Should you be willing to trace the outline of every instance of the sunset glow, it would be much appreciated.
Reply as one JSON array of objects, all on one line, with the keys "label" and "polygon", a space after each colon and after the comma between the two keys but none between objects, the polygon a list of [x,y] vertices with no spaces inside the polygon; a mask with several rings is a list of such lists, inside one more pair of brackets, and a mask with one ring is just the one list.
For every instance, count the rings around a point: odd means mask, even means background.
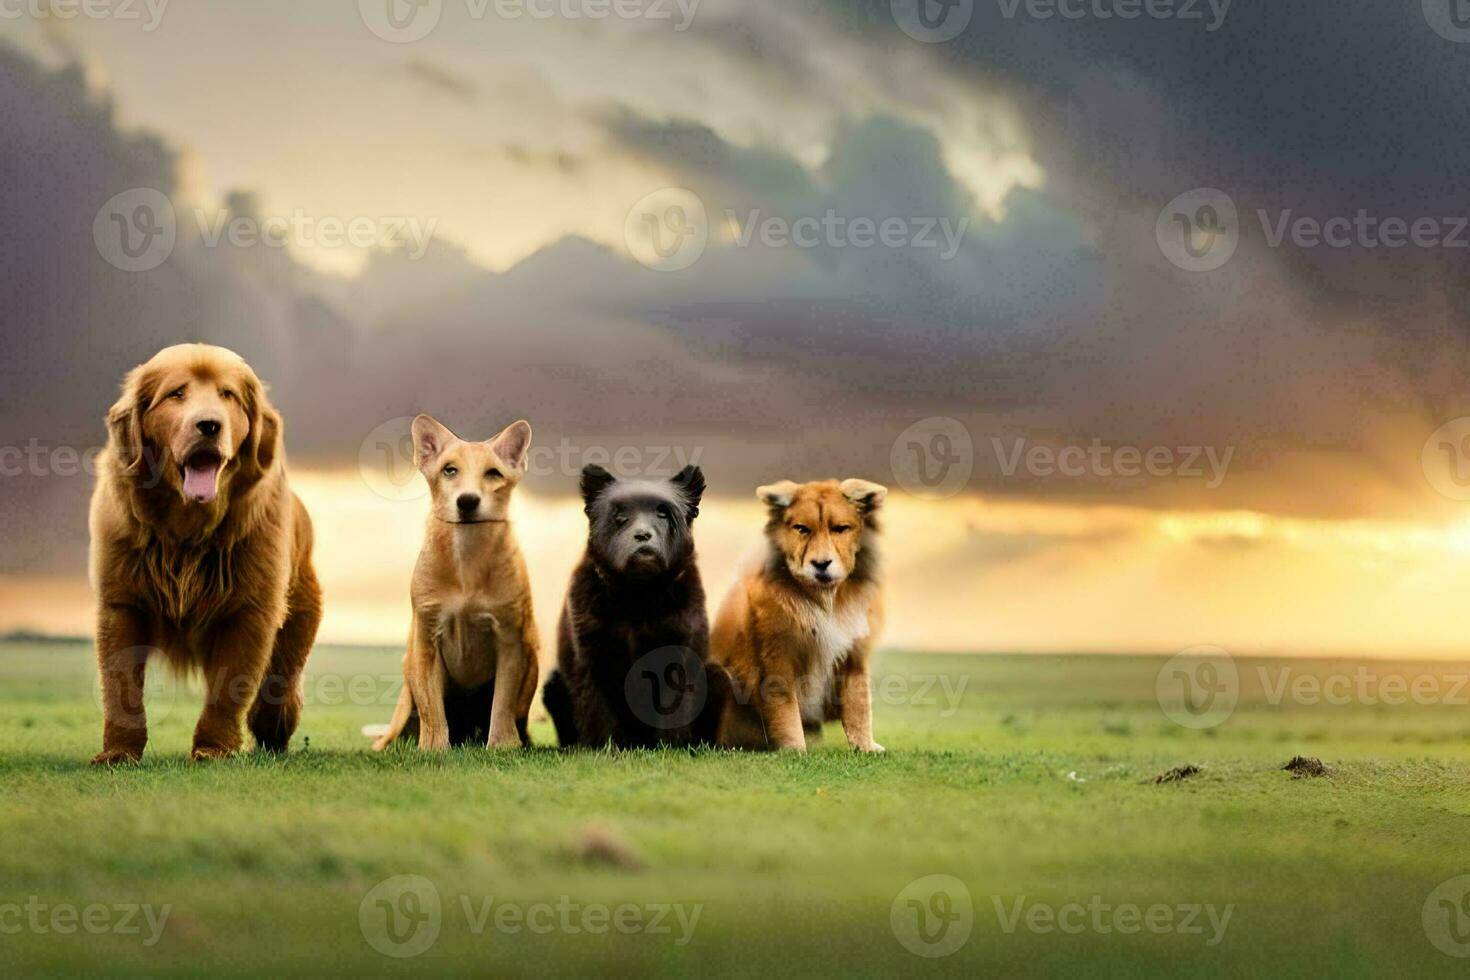
[{"label": "sunset glow", "polygon": [[[998,651],[1170,652],[1199,644],[1219,644],[1241,655],[1266,654],[1464,657],[1458,584],[1470,575],[1470,522],[1445,525],[1377,520],[1312,520],[1245,512],[1191,512],[965,499],[931,503],[896,493],[887,507],[883,529],[891,612],[887,646],[911,650]],[[397,646],[408,629],[407,581],[421,543],[426,498],[391,502],[373,492],[356,472],[298,472],[293,481],[316,523],[319,572],[328,598],[323,641]],[[523,493],[516,503],[515,527],[530,567],[543,648],[549,650],[567,579],[586,539],[580,500]],[[80,577],[11,577],[0,592],[0,629],[30,629],[84,636],[90,628],[90,594]],[[704,507],[697,528],[701,564],[712,604],[728,589],[739,563],[759,547],[764,513],[757,501],[719,498]]]}]

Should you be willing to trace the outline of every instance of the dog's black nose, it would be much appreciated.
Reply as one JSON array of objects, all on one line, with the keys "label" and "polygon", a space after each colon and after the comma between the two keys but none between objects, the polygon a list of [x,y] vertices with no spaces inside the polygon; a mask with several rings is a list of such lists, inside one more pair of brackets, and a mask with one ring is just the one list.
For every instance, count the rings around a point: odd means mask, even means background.
[{"label": "dog's black nose", "polygon": [[462,514],[466,514],[473,513],[479,506],[481,498],[475,494],[462,494],[457,499],[457,507]]},{"label": "dog's black nose", "polygon": [[826,572],[833,562],[831,560],[814,560],[810,563],[817,572]]},{"label": "dog's black nose", "polygon": [[213,437],[218,435],[221,429],[221,425],[219,421],[208,419],[196,421],[196,429],[203,435],[207,437]]},{"label": "dog's black nose", "polygon": [[634,532],[634,537],[636,542],[645,543],[651,540],[653,535],[651,530],[641,529]]}]

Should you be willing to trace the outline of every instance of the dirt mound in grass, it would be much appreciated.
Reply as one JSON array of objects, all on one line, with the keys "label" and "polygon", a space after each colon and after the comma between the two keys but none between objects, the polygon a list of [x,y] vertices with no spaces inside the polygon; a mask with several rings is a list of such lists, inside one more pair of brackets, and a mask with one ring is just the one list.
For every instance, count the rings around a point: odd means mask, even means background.
[{"label": "dirt mound in grass", "polygon": [[1191,764],[1177,767],[1159,775],[1153,780],[1153,784],[1163,784],[1183,781],[1198,775],[1202,771],[1200,767]]},{"label": "dirt mound in grass", "polygon": [[610,828],[595,823],[584,827],[577,849],[577,857],[586,864],[610,867],[628,871],[642,870],[644,862],[624,839]]},{"label": "dirt mound in grass", "polygon": [[1295,778],[1315,778],[1328,775],[1331,771],[1320,759],[1313,757],[1294,756],[1283,768],[1283,770],[1292,772]]}]

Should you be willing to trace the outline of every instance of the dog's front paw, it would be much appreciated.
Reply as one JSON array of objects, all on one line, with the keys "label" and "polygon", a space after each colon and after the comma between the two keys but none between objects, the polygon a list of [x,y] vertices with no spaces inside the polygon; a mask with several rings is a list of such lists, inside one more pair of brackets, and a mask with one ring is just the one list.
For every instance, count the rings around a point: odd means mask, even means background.
[{"label": "dog's front paw", "polygon": [[235,754],[235,750],[227,747],[207,744],[194,745],[191,754],[191,760],[197,762],[207,762],[225,759]]},{"label": "dog's front paw", "polygon": [[141,762],[142,754],[142,748],[113,748],[103,750],[91,759],[91,765],[98,766],[108,766],[136,764]]},{"label": "dog's front paw", "polygon": [[880,754],[886,752],[885,747],[878,743],[874,742],[870,742],[865,746],[857,746],[859,752]]}]

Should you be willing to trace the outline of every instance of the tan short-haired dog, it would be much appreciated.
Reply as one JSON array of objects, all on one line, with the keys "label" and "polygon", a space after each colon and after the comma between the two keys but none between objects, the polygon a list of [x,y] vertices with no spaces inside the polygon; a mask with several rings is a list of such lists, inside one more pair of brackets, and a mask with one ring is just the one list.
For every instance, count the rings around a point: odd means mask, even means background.
[{"label": "tan short-haired dog", "polygon": [[526,566],[507,518],[511,494],[524,476],[531,439],[530,424],[520,420],[486,442],[464,442],[432,417],[421,415],[411,425],[418,464],[431,489],[432,503],[425,540],[410,584],[414,618],[404,665],[406,683],[388,729],[373,742],[379,751],[416,728],[420,748],[436,750],[480,740],[495,748],[528,746],[527,719],[539,676],[538,639]]},{"label": "tan short-haired dog", "polygon": [[800,484],[787,481],[758,489],[757,496],[769,509],[764,560],[744,574],[723,602],[710,636],[710,659],[725,671],[731,683],[718,738],[720,746],[806,750],[805,730],[818,728],[822,721],[840,719],[849,743],[860,751],[883,752],[872,736],[869,656],[884,623],[876,547],[876,515],[888,493],[885,487],[859,479]]},{"label": "tan short-haired dog", "polygon": [[235,353],[220,347],[187,343],[165,349],[127,375],[121,396],[107,416],[108,444],[98,461],[98,477],[90,509],[91,575],[98,601],[96,639],[104,712],[103,750],[91,761],[99,765],[140,760],[148,737],[142,696],[147,658],[158,650],[176,670],[202,672],[206,686],[205,705],[193,735],[192,758],[200,760],[229,756],[241,747],[245,722],[261,749],[284,751],[297,725],[302,705],[299,680],[322,615],[321,593],[311,564],[312,526],[304,507],[288,487],[279,417],[252,369]]}]

